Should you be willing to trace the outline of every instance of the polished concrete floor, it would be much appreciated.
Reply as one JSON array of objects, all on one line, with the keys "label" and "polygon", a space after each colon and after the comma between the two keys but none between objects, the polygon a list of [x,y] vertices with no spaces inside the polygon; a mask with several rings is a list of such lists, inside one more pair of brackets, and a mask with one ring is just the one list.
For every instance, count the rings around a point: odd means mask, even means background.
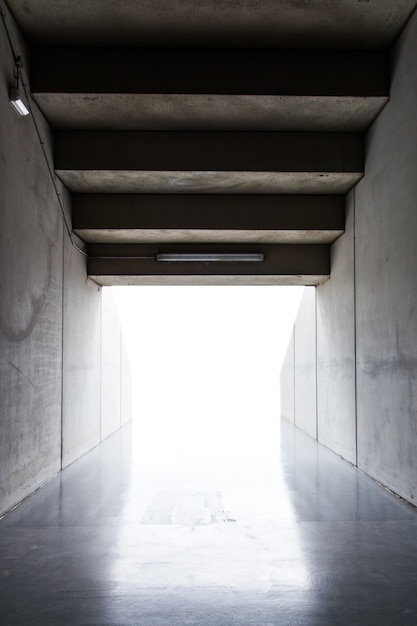
[{"label": "polished concrete floor", "polygon": [[169,471],[144,471],[132,449],[128,426],[63,472],[0,522],[0,625],[5,626],[183,626],[187,625],[216,626],[417,626],[417,511],[291,426],[283,422],[280,452],[274,465],[257,464],[204,469]]}]

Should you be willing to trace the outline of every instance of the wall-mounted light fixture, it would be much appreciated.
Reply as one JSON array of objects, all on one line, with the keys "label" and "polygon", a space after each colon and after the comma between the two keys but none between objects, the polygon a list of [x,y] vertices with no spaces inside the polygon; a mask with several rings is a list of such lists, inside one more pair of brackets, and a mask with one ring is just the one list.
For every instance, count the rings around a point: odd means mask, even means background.
[{"label": "wall-mounted light fixture", "polygon": [[29,115],[29,110],[22,96],[18,90],[12,88],[10,95],[10,102],[15,111],[21,116],[25,116]]},{"label": "wall-mounted light fixture", "polygon": [[264,253],[158,253],[156,256],[156,261],[163,262],[264,262]]},{"label": "wall-mounted light fixture", "polygon": [[10,96],[10,102],[13,108],[19,116],[26,116],[30,114],[29,106],[20,90],[20,72],[21,64],[20,57],[16,57],[15,64],[15,86],[11,89]]}]

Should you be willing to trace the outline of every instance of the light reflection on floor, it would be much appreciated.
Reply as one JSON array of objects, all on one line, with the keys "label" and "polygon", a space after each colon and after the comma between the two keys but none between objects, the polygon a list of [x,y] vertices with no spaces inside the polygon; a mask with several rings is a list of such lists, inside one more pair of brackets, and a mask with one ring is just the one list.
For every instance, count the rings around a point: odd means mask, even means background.
[{"label": "light reflection on floor", "polygon": [[[136,430],[133,451],[132,476],[122,515],[124,519],[141,522],[132,546],[132,527],[120,526],[117,551],[122,556],[114,562],[113,577],[119,581],[118,591],[131,593],[136,589],[178,589],[182,588],[233,589],[243,592],[257,592],[268,593],[275,584],[298,590],[308,588],[310,579],[307,565],[300,545],[294,511],[287,494],[275,443],[279,440],[278,420],[272,421],[263,425],[269,442],[274,441],[275,456],[265,453],[263,458],[233,460],[233,449],[228,456],[218,455],[217,461],[210,462],[202,447],[199,462],[193,454],[171,455],[159,471],[152,467],[152,460],[141,454],[140,426]],[[184,433],[171,433],[170,441],[174,450]],[[282,533],[275,532],[278,524]]]},{"label": "light reflection on floor", "polygon": [[60,474],[0,522],[0,623],[15,626],[237,626],[415,626],[417,622],[417,511],[397,498],[289,424],[283,422],[280,453],[271,458],[234,462],[232,457],[208,466],[204,456],[191,472],[186,458],[164,467],[147,467],[133,447],[129,425]]}]

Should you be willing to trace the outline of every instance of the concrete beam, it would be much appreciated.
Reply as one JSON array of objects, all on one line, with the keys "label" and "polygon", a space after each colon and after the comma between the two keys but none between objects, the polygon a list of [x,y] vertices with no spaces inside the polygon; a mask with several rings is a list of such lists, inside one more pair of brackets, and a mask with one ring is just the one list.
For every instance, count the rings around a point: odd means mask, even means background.
[{"label": "concrete beam", "polygon": [[46,48],[33,48],[31,63],[31,88],[37,102],[50,123],[57,128],[125,130],[226,130],[335,131],[352,132],[365,130],[375,118],[388,100],[389,90],[388,59],[386,52],[362,51],[317,51],[271,50],[116,48]]},{"label": "concrete beam", "polygon": [[415,0],[380,0],[376,2],[360,2],[349,0],[282,1],[266,0],[259,2],[230,2],[211,0],[205,2],[161,0],[157,2],[105,2],[98,0],[74,3],[74,0],[37,0],[28,4],[28,0],[6,0],[30,42],[45,45],[97,46],[101,45],[126,46],[228,48],[252,48],[275,49],[282,48],[359,49],[390,49],[415,5]]},{"label": "concrete beam", "polygon": [[203,132],[138,132],[60,131],[55,133],[55,166],[57,173],[72,191],[105,192],[173,192],[222,193],[235,193],[240,190],[247,193],[287,193],[304,192],[344,193],[361,179],[364,168],[362,135],[351,133]]},{"label": "concrete beam", "polygon": [[158,171],[288,172],[318,173],[325,172],[363,174],[363,144],[361,135],[341,133],[289,133],[267,132],[137,132],[59,131],[54,134],[55,146],[55,165],[57,170]]},{"label": "concrete beam", "polygon": [[[318,284],[329,278],[330,268],[330,247],[326,245],[221,244],[170,244],[156,245],[90,244],[88,248],[88,275],[102,285],[115,284]],[[156,262],[156,253],[264,253],[264,262]]]},{"label": "concrete beam", "polygon": [[52,127],[61,129],[118,130],[155,130],[176,131],[180,130],[287,131],[329,132],[361,132],[367,129],[388,101],[388,97],[322,96],[280,96],[143,94],[81,94],[44,93],[33,96]]},{"label": "concrete beam", "polygon": [[324,283],[329,277],[326,275],[262,275],[258,274],[236,275],[222,275],[214,273],[210,275],[152,275],[100,275],[98,276],[90,275],[91,279],[101,286],[314,286]]},{"label": "concrete beam", "polygon": [[123,94],[232,95],[319,96],[387,97],[389,93],[388,53],[377,51],[342,51],[292,50],[194,49],[37,47],[32,50],[31,61],[31,89],[34,94],[49,93]]},{"label": "concrete beam", "polygon": [[331,243],[344,232],[344,196],[217,195],[111,194],[74,194],[72,209],[72,222],[74,232],[85,241],[95,243],[115,243],[218,242],[224,241],[230,243],[234,241],[276,243]]}]

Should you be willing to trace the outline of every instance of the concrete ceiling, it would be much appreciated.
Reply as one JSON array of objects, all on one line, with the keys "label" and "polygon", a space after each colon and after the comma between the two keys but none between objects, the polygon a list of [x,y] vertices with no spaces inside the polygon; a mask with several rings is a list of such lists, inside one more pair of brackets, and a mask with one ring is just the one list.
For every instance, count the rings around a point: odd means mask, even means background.
[{"label": "concrete ceiling", "polygon": [[82,45],[216,47],[373,49],[390,48],[416,4],[416,0],[208,0],[201,2],[186,0],[92,0],[6,0],[30,43],[46,45]]},{"label": "concrete ceiling", "polygon": [[[330,244],[344,233],[344,196],[364,175],[364,133],[389,100],[389,51],[416,5],[417,0],[181,0],[5,0],[31,46],[30,87],[33,98],[53,128],[55,171],[74,196],[73,232],[88,245],[88,275],[101,284],[318,284],[330,277]],[[264,262],[157,262],[160,251],[176,253],[254,252],[263,254]]]}]

